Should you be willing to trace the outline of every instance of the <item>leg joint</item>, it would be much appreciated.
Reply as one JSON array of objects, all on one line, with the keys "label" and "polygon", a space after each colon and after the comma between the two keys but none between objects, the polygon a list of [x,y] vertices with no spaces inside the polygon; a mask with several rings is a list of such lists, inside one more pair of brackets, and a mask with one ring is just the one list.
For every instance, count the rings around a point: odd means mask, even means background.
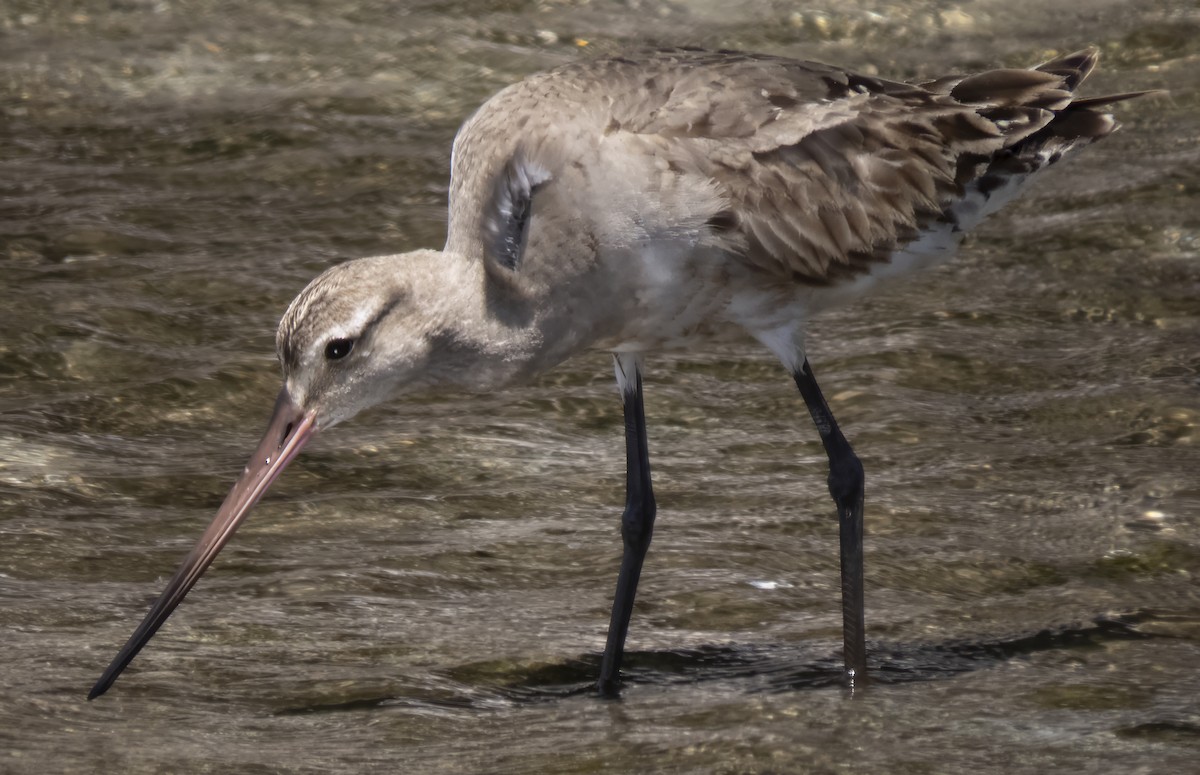
[{"label": "leg joint", "polygon": [[625,544],[644,552],[651,541],[656,513],[656,506],[654,498],[650,496],[628,503],[622,517],[622,537]]},{"label": "leg joint", "polygon": [[828,482],[830,492],[836,504],[850,506],[861,500],[864,490],[865,474],[863,466],[856,454],[847,446],[844,452],[835,456],[831,454]]}]

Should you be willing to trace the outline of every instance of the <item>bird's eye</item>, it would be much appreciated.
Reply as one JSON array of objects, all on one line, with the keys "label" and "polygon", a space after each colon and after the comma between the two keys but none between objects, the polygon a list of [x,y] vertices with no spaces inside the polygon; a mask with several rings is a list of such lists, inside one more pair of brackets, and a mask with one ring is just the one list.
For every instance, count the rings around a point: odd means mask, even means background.
[{"label": "bird's eye", "polygon": [[329,360],[338,360],[347,356],[352,351],[354,344],[354,339],[344,338],[337,338],[329,341],[326,346],[325,351],[325,357]]}]

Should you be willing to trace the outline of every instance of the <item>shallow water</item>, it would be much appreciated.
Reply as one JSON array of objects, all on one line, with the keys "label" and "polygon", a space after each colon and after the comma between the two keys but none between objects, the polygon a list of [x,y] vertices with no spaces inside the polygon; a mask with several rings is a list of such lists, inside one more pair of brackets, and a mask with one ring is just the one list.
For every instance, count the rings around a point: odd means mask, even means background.
[{"label": "shallow water", "polygon": [[[560,2],[281,3],[28,2],[0,8],[0,301],[0,770],[7,772],[361,772],[906,772],[1188,771],[1200,753],[1200,455],[1196,450],[1200,392],[1200,9],[1189,2],[1095,2],[1060,8],[1032,2],[787,4]],[[824,456],[786,373],[752,345],[649,360],[647,405],[660,515],[631,632],[627,689],[619,702],[591,695],[618,561],[623,472],[620,411],[606,354],[582,356],[527,388],[485,397],[438,396],[386,406],[319,439],[279,482],[190,597],[106,697],[82,699],[208,521],[253,445],[278,387],[272,337],[280,311],[311,276],[340,258],[442,244],[449,143],[458,124],[484,97],[523,75],[585,54],[648,43],[743,48],[821,59],[906,78],[997,64],[1026,65],[1089,43],[1105,53],[1087,93],[1168,87],[1171,96],[1121,106],[1124,130],[1046,175],[1025,198],[988,224],[950,266],[813,322],[809,353],[831,403],[868,469],[868,625],[876,682],[851,694],[840,681],[835,518],[824,487]]]}]

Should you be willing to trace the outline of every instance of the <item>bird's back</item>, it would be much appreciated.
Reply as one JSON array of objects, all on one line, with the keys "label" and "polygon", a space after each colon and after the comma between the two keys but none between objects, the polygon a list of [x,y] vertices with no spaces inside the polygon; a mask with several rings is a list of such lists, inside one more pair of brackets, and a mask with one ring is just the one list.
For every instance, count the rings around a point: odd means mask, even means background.
[{"label": "bird's back", "polygon": [[[1117,126],[1105,105],[1132,95],[1078,100],[1073,93],[1097,63],[1096,51],[1076,52],[1031,69],[1001,69],[907,85],[826,65],[765,55],[678,49],[576,62],[526,79],[498,93],[466,122],[455,142],[447,252],[484,261],[494,282],[533,299],[556,287],[561,298],[580,306],[590,287],[614,288],[620,283],[594,283],[595,266],[608,260],[607,274],[636,273],[635,259],[668,267],[644,283],[690,281],[678,255],[720,256],[721,268],[696,267],[700,287],[718,288],[727,295],[742,282],[770,289],[793,288],[808,310],[855,295],[881,279],[949,258],[965,232],[1018,193],[1027,178],[1076,147],[1104,137]],[[773,300],[737,322],[748,328],[768,326]],[[574,278],[584,289],[567,290]],[[713,314],[693,305],[696,316]]]}]

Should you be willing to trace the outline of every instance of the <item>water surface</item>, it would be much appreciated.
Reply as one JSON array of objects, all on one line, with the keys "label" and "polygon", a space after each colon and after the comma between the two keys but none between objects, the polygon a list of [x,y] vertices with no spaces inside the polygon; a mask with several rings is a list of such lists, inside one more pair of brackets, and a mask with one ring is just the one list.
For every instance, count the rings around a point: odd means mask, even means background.
[{"label": "water surface", "polygon": [[[1200,11],[1194,3],[844,2],[807,6],[776,3],[552,2],[24,2],[0,9],[0,414],[0,771],[23,772],[866,772],[1187,771],[1200,753],[1200,492],[1196,426],[1200,411]],[[851,695],[838,679],[837,535],[820,446],[787,374],[754,345],[650,359],[646,397],[660,514],[631,633],[627,692],[615,703],[591,695],[618,562],[623,469],[620,407],[605,354],[582,356],[526,388],[484,397],[435,396],[386,406],[319,439],[281,480],[182,607],[107,696],[89,704],[82,698],[208,521],[252,448],[278,388],[272,330],[288,300],[320,269],[348,257],[442,244],[449,145],[458,124],[486,96],[525,74],[598,51],[684,42],[824,59],[903,79],[1000,64],[1024,66],[1090,43],[1104,53],[1087,93],[1168,87],[1171,96],[1121,107],[1122,131],[1046,175],[1023,200],[986,225],[952,265],[813,322],[810,354],[827,396],[868,469],[868,623],[877,683]]]}]

